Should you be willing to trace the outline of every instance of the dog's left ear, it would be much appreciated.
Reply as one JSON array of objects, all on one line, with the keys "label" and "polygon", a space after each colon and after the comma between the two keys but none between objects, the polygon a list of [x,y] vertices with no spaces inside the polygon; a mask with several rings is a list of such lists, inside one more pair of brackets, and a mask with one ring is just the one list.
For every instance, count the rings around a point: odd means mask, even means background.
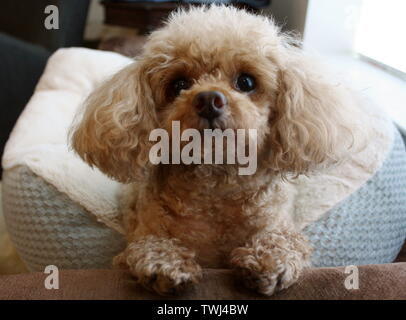
[{"label": "dog's left ear", "polygon": [[351,99],[347,98],[344,88],[337,84],[331,84],[318,73],[310,62],[300,52],[295,52],[290,60],[283,64],[278,70],[278,86],[276,100],[271,110],[270,129],[270,165],[274,172],[299,174],[304,173],[320,164],[338,160],[340,152],[351,145],[352,137],[350,120]]}]

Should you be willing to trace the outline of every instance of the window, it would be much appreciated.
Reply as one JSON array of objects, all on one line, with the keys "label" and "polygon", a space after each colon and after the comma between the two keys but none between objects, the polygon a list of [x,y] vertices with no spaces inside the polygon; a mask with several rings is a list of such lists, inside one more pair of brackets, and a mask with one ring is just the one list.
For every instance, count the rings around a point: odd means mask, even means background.
[{"label": "window", "polygon": [[389,0],[385,1],[377,0],[364,0],[362,3],[360,18],[355,39],[355,51],[363,57],[373,61],[406,78],[406,0]]}]

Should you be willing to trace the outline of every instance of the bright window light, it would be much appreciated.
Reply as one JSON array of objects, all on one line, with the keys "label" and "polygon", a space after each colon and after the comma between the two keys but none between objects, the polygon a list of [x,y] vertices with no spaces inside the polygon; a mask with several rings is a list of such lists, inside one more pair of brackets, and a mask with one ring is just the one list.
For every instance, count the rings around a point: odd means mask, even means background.
[{"label": "bright window light", "polygon": [[355,51],[361,55],[376,61],[398,71],[406,74],[406,0],[389,0],[385,1],[379,0],[364,0],[362,4],[360,18],[355,41]]}]

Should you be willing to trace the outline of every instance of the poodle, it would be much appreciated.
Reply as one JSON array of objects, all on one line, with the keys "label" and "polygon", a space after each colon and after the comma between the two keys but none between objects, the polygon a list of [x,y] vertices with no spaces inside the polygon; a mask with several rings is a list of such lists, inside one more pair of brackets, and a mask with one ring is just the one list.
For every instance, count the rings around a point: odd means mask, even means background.
[{"label": "poodle", "polygon": [[[87,99],[82,113],[71,134],[71,146],[83,160],[125,185],[120,202],[128,245],[124,251],[114,258],[113,265],[129,269],[138,283],[160,294],[172,294],[202,279],[202,268],[232,268],[249,287],[268,296],[295,283],[304,268],[310,266],[312,248],[290,214],[295,198],[295,190],[289,182],[300,176],[345,161],[354,146],[354,113],[357,109],[357,103],[342,85],[333,82],[315,62],[300,49],[300,44],[292,37],[282,32],[272,19],[227,6],[216,5],[179,10],[172,14],[164,26],[150,34],[141,54],[129,65],[94,90]],[[154,143],[149,137],[152,130],[161,128],[171,132],[172,121],[179,121],[182,131],[192,128],[201,132],[206,129],[256,129],[257,169],[252,175],[238,175],[238,164],[152,164],[148,154]]]}]

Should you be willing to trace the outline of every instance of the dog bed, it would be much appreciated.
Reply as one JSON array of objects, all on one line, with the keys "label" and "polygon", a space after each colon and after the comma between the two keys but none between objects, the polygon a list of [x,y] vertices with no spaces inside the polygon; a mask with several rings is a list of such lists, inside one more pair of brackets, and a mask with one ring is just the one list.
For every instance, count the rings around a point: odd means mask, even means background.
[{"label": "dog bed", "polygon": [[[3,169],[3,199],[4,213],[9,233],[18,253],[31,271],[42,271],[46,265],[54,265],[66,269],[109,268],[112,257],[123,249],[125,245],[117,199],[121,185],[88,166],[67,147],[67,134],[75,113],[89,92],[102,81],[133,61],[118,54],[80,48],[60,49],[50,58],[33,96],[20,117],[8,141],[2,161]],[[299,228],[304,230],[315,248],[313,266],[336,266],[354,264],[373,264],[393,262],[406,237],[406,154],[403,142],[396,127],[380,111],[370,107],[367,120],[373,122],[374,132],[366,149],[358,157],[339,169],[330,169],[311,177],[301,177],[295,181],[298,191],[294,215]]]}]

